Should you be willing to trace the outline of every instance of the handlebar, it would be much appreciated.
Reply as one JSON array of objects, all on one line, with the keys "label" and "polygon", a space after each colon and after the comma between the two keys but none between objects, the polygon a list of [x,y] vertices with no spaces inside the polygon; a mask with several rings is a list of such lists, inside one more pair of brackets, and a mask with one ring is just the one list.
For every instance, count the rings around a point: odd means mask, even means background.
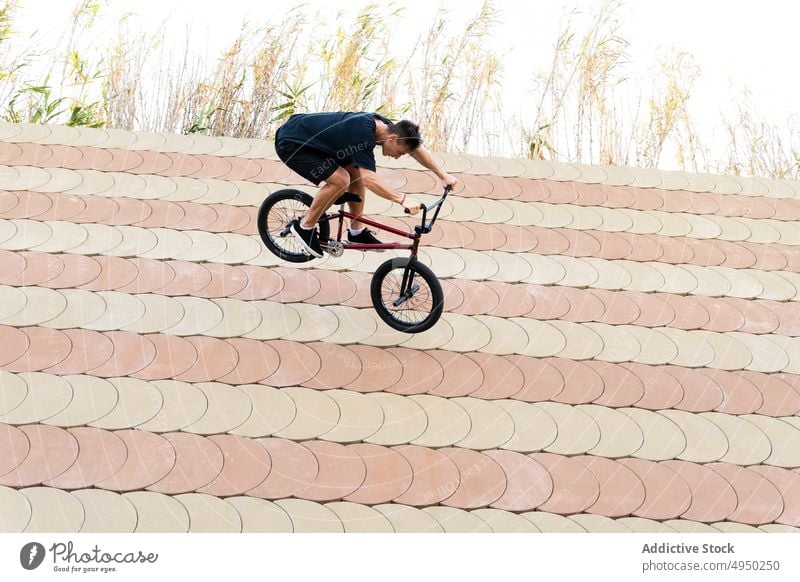
[{"label": "handlebar", "polygon": [[[441,207],[447,196],[452,190],[452,186],[446,186],[441,197],[431,204],[430,205],[420,204],[422,212],[421,224],[415,227],[415,230],[420,233],[429,233],[438,216]],[[428,212],[435,209],[435,212],[429,224],[426,224],[426,220]],[[411,214],[408,209],[404,208],[405,214]]]}]

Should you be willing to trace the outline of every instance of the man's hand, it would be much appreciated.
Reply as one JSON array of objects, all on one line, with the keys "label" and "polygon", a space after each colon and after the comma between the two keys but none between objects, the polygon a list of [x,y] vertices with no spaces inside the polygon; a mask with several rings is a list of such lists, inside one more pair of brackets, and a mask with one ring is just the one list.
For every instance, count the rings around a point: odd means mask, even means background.
[{"label": "man's hand", "polygon": [[442,183],[443,187],[447,187],[454,188],[454,187],[458,181],[455,177],[447,173],[444,173],[441,178]]},{"label": "man's hand", "polygon": [[405,208],[407,213],[412,215],[416,215],[420,209],[420,202],[413,197],[406,194],[401,204]]}]

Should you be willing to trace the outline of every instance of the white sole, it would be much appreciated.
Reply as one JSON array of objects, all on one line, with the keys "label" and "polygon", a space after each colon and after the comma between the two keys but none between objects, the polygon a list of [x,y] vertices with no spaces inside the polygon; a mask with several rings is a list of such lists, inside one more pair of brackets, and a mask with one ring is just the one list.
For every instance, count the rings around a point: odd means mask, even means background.
[{"label": "white sole", "polygon": [[324,254],[317,253],[306,243],[294,227],[290,229],[292,234],[295,238],[300,244],[305,251],[307,255],[317,258],[322,258]]}]

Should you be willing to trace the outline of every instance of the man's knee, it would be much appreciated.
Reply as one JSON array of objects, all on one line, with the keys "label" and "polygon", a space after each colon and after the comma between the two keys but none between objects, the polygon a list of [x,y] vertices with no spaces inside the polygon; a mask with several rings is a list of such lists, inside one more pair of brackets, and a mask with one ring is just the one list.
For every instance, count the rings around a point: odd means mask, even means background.
[{"label": "man's knee", "polygon": [[342,168],[337,168],[337,170],[326,179],[325,182],[338,190],[343,190],[347,189],[350,184],[350,176],[347,171]]}]

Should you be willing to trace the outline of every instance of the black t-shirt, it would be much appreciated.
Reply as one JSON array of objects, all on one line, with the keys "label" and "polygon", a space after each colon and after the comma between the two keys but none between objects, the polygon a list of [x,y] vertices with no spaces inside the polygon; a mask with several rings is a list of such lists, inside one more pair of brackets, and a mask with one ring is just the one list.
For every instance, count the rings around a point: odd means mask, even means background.
[{"label": "black t-shirt", "polygon": [[377,170],[373,150],[376,144],[375,137],[375,118],[389,125],[390,120],[379,114],[371,112],[327,112],[325,113],[299,114],[292,115],[278,131],[276,136],[277,140],[285,140],[316,149],[330,156],[341,166],[351,165],[373,171]]}]

